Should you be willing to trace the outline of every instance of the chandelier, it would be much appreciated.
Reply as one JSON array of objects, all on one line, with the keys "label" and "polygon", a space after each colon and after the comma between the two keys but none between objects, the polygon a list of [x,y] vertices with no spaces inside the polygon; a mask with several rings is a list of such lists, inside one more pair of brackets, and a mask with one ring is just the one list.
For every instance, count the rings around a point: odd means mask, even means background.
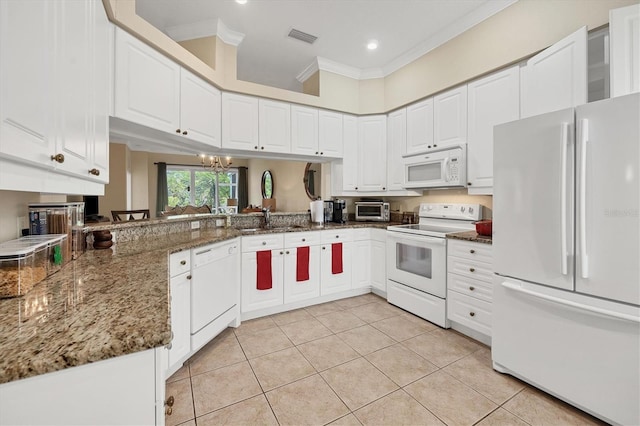
[{"label": "chandelier", "polygon": [[216,173],[226,172],[230,167],[232,163],[231,157],[226,157],[223,161],[223,158],[219,156],[208,156],[208,157],[204,154],[200,154],[201,165],[205,168],[209,168]]}]

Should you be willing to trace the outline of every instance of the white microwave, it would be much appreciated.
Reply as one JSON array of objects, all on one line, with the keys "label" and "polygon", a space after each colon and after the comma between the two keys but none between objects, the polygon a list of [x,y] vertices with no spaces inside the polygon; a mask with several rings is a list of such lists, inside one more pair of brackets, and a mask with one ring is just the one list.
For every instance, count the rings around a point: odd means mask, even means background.
[{"label": "white microwave", "polygon": [[434,152],[411,156],[404,159],[404,187],[421,189],[432,188],[466,187],[466,144]]}]

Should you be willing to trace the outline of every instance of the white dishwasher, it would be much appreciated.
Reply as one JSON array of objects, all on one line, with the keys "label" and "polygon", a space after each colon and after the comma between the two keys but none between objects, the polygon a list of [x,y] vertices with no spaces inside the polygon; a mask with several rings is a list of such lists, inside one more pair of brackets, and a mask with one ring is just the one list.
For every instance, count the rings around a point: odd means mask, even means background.
[{"label": "white dishwasher", "polygon": [[192,351],[206,343],[214,337],[228,325],[227,320],[222,324],[216,324],[217,319],[225,320],[230,315],[226,315],[238,304],[239,292],[239,241],[235,239],[228,242],[213,244],[193,249],[191,262],[192,266],[191,297],[191,329]]}]

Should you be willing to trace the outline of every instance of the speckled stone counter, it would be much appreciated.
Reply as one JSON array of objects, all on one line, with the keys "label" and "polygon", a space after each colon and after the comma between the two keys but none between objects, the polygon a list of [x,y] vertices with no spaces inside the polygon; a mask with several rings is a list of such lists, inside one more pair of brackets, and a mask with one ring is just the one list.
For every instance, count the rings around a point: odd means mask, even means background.
[{"label": "speckled stone counter", "polygon": [[487,244],[492,244],[492,236],[484,236],[479,234],[475,231],[463,231],[465,232],[460,232],[448,234],[445,236],[450,239],[455,239],[476,242]]},{"label": "speckled stone counter", "polygon": [[385,228],[389,223],[350,222],[344,225],[335,224],[291,228],[287,230],[259,230],[248,234],[237,229],[216,228],[170,234],[155,238],[143,238],[118,243],[106,250],[89,250],[77,260],[70,262],[59,271],[38,284],[22,298],[0,299],[0,384],[165,345],[171,341],[169,302],[168,254],[245,235],[257,235],[265,233],[368,227]]}]

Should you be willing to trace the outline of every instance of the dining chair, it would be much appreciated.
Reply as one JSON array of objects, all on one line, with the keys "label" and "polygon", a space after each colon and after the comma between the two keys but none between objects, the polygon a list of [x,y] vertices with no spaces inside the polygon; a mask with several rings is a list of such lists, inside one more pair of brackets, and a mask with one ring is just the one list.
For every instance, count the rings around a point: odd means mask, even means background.
[{"label": "dining chair", "polygon": [[[112,210],[111,212],[114,222],[136,220],[149,219],[150,215],[149,209],[141,209],[137,210]],[[142,217],[136,217],[140,215]]]}]

